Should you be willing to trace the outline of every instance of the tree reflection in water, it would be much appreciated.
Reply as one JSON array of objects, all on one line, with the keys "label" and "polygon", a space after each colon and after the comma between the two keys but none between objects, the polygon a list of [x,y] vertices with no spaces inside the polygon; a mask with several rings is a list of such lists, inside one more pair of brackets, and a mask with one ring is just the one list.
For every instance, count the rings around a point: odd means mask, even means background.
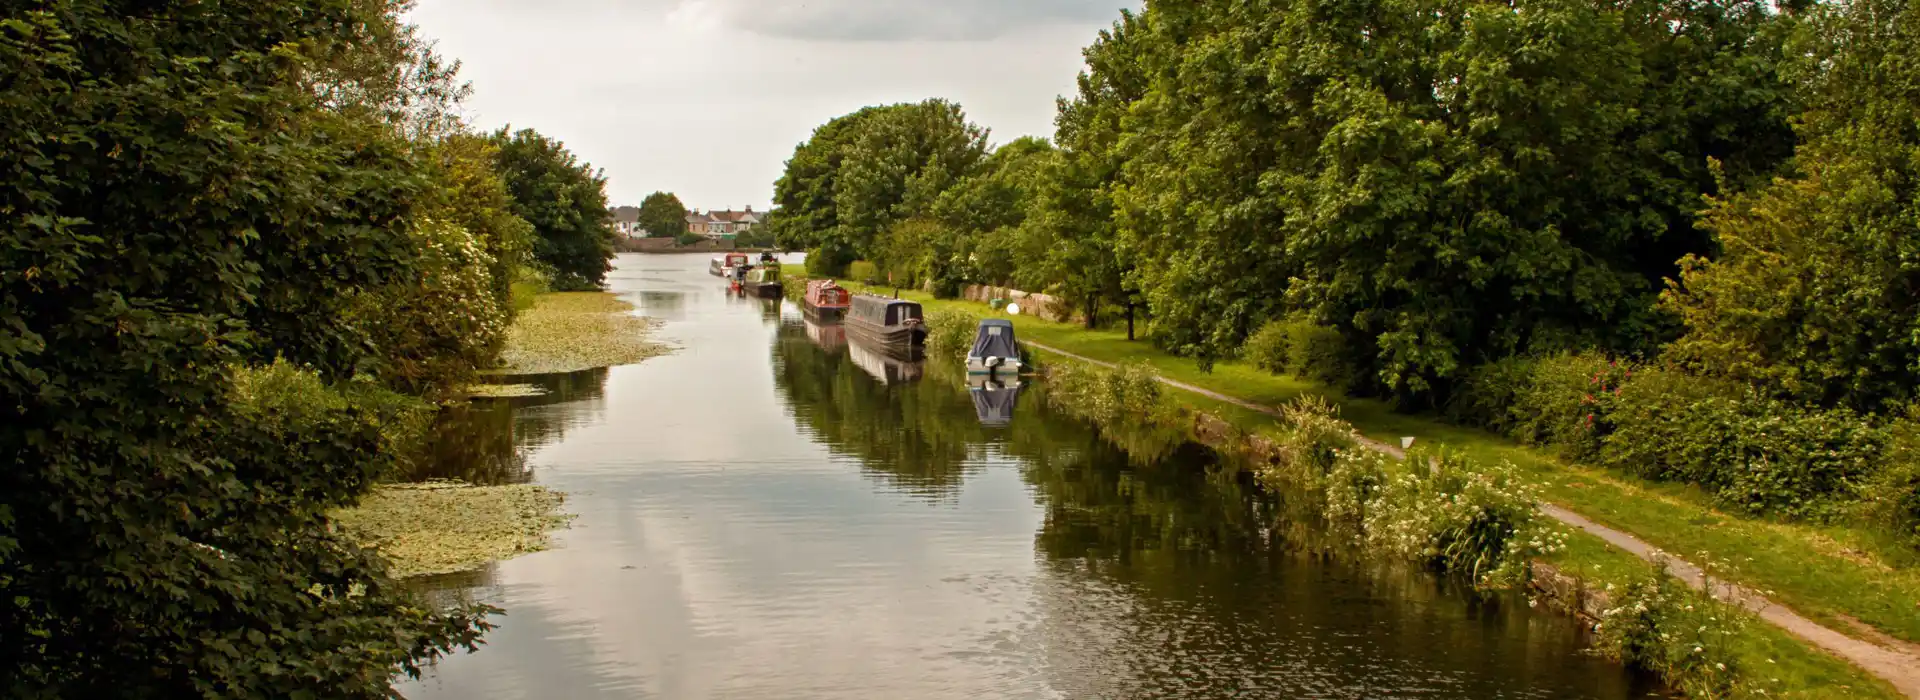
[{"label": "tree reflection in water", "polygon": [[1033,540],[1045,583],[1030,586],[1039,621],[1020,635],[1020,648],[1044,649],[1049,686],[1075,697],[1223,697],[1238,693],[1267,697],[1466,696],[1532,687],[1580,688],[1586,697],[1632,697],[1658,688],[1650,681],[1598,660],[1567,655],[1581,645],[1581,629],[1569,620],[1533,614],[1515,595],[1479,593],[1456,581],[1412,566],[1367,558],[1324,529],[1306,503],[1264,490],[1205,448],[1168,435],[1162,426],[1137,435],[1098,429],[1045,402],[1043,382],[1025,385],[1016,417],[1000,429],[979,422],[959,363],[931,362],[919,382],[887,384],[855,366],[830,332],[793,323],[779,329],[774,347],[777,392],[802,430],[888,487],[930,499],[954,502],[965,480],[988,465],[1015,465],[1045,513]]},{"label": "tree reflection in water", "polygon": [[527,483],[533,478],[526,458],[532,451],[561,440],[570,427],[595,420],[603,409],[602,403],[609,370],[601,368],[578,372],[500,377],[501,383],[530,384],[546,390],[545,395],[509,398],[479,398],[445,407],[436,417],[429,436],[427,454],[416,462],[409,476],[414,480],[457,479],[483,485]]}]

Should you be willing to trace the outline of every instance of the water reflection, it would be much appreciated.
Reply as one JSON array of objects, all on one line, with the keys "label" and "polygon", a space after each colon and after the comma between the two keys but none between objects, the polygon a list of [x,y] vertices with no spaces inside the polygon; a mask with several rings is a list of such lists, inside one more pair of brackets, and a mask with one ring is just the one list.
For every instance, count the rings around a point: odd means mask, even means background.
[{"label": "water reflection", "polygon": [[870,373],[829,328],[767,321],[767,311],[720,295],[698,256],[621,256],[620,269],[683,267],[611,278],[616,292],[683,291],[685,318],[660,330],[683,351],[587,381],[574,402],[550,404],[557,396],[498,402],[508,416],[486,434],[516,449],[473,447],[470,455],[513,453],[523,474],[569,494],[567,508],[580,516],[553,549],[431,584],[472,595],[508,611],[479,654],[454,657],[401,691],[411,698],[1140,698],[1628,698],[1648,690],[1636,676],[1581,652],[1578,626],[1501,597],[1482,598],[1424,572],[1353,558],[1302,519],[1288,517],[1289,501],[1259,491],[1200,448],[1162,436],[1149,439],[1100,431],[1050,410],[1042,383],[1021,387],[1015,419],[988,428],[960,370],[931,362],[910,382],[899,371]]},{"label": "water reflection", "polygon": [[[782,338],[776,344],[779,386],[797,420],[833,451],[856,457],[864,470],[910,492],[951,497],[985,467],[1015,465],[1045,514],[1032,541],[1043,562],[1037,581],[967,576],[960,580],[991,594],[1029,599],[1032,609],[968,658],[1011,669],[1040,658],[1034,681],[1062,697],[1554,697],[1624,698],[1658,694],[1653,682],[1576,651],[1586,643],[1581,628],[1570,620],[1533,614],[1522,597],[1484,594],[1421,569],[1363,558],[1288,513],[1286,500],[1255,487],[1245,474],[1219,465],[1213,451],[1189,442],[1113,434],[1054,414],[1044,403],[1044,386],[988,386],[931,364],[927,381],[899,386],[845,371],[845,360],[814,343]],[[1158,456],[1144,463],[1120,446],[1151,443]],[[975,408],[975,421],[966,421],[957,399],[963,385]],[[1030,394],[1020,420],[1006,420],[1023,388]]]},{"label": "water reflection", "polygon": [[493,378],[502,383],[535,385],[546,393],[535,396],[507,398],[481,398],[447,407],[436,416],[429,439],[429,454],[414,465],[410,475],[413,480],[458,479],[479,484],[506,484],[530,482],[533,471],[526,458],[531,451],[563,440],[570,428],[597,421],[604,408],[603,399],[608,376],[606,367],[571,373],[502,376]]},{"label": "water reflection", "polygon": [[968,376],[968,390],[974,404],[977,418],[984,427],[1004,427],[1011,422],[1021,388],[1021,381],[1016,377],[1006,382],[990,377]]},{"label": "water reflection", "polygon": [[687,294],[681,291],[669,290],[647,290],[628,296],[628,300],[635,305],[638,313],[659,321],[681,321],[686,319]]},{"label": "water reflection", "polygon": [[978,467],[968,446],[986,441],[988,434],[973,418],[972,402],[952,386],[918,382],[924,363],[907,363],[866,350],[856,341],[844,344],[845,352],[825,351],[814,337],[845,337],[822,329],[811,322],[788,322],[778,329],[774,345],[776,392],[801,431],[813,436],[835,454],[854,458],[869,473],[899,490],[930,498],[950,498],[966,473]]}]

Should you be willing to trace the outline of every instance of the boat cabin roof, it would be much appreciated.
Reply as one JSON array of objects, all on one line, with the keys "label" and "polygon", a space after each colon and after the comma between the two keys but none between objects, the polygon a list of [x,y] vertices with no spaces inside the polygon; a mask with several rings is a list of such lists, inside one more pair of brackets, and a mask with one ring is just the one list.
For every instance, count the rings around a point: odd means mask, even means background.
[{"label": "boat cabin roof", "polygon": [[910,319],[917,319],[921,317],[921,307],[919,303],[907,300],[895,299],[868,294],[862,294],[852,297],[852,313],[855,317],[886,325],[895,325]]},{"label": "boat cabin roof", "polygon": [[1015,339],[1012,323],[1005,319],[985,319],[980,322],[976,332],[976,338],[969,353],[969,357],[988,357],[1019,358],[1019,352]]}]

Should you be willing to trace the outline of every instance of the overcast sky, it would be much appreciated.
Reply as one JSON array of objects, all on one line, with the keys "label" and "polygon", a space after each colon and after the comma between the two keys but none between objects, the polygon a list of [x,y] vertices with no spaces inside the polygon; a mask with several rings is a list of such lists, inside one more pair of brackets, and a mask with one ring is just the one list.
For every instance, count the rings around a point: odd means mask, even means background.
[{"label": "overcast sky", "polygon": [[655,190],[675,191],[690,208],[768,207],[773,184],[794,147],[826,120],[868,105],[943,97],[959,102],[997,145],[1023,135],[1051,136],[1055,97],[1071,92],[1082,63],[1079,51],[1135,1],[1110,0],[421,0],[411,19],[449,56],[464,61],[463,75],[474,87],[467,114],[477,127],[531,127],[564,141],[575,154],[606,171],[610,201],[633,205]]}]

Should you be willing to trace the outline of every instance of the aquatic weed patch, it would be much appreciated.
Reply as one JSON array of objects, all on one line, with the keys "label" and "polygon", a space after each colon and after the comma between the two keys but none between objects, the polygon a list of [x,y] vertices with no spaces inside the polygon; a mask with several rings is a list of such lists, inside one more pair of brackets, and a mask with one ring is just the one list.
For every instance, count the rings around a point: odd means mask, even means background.
[{"label": "aquatic weed patch", "polygon": [[542,396],[550,393],[545,388],[531,384],[480,384],[467,387],[466,394],[469,398],[517,398]]},{"label": "aquatic weed patch", "polygon": [[392,484],[377,488],[354,507],[334,512],[333,521],[343,534],[380,552],[389,562],[391,575],[401,577],[457,572],[548,548],[548,532],[565,526],[573,517],[558,512],[565,495],[537,485],[475,486],[450,480],[411,484]]},{"label": "aquatic weed patch", "polygon": [[520,314],[509,331],[501,372],[512,374],[559,373],[635,363],[669,352],[667,347],[649,340],[650,331],[657,325],[649,319],[631,314],[633,307],[612,294],[603,292],[572,292],[541,295],[531,308]]}]

